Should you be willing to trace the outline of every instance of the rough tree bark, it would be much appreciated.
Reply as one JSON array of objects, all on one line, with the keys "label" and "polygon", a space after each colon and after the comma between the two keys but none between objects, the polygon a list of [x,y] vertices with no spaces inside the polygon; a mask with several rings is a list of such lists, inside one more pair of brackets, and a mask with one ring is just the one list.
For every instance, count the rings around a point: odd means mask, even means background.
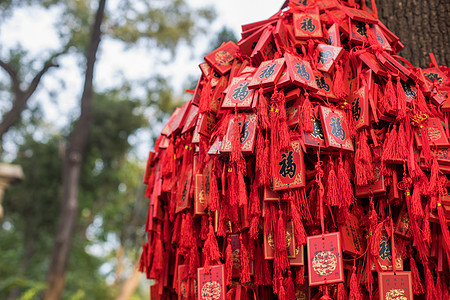
[{"label": "rough tree bark", "polygon": [[106,0],[99,0],[99,3],[91,33],[90,44],[86,54],[86,67],[84,88],[81,99],[81,113],[78,119],[63,158],[62,176],[63,180],[63,195],[56,236],[49,269],[47,276],[47,288],[44,293],[44,299],[49,300],[58,300],[61,298],[65,284],[65,275],[67,268],[69,257],[73,232],[76,224],[78,209],[78,192],[79,188],[80,172],[91,122],[93,90],[93,78],[96,56],[101,37],[101,26],[104,14]]},{"label": "rough tree bark", "polygon": [[394,0],[376,0],[378,10],[379,18],[392,32],[398,36],[405,47],[399,54],[410,61],[415,67],[428,67],[429,57],[428,53],[434,53],[434,54],[439,65],[450,66],[450,5],[450,1],[446,0]]}]

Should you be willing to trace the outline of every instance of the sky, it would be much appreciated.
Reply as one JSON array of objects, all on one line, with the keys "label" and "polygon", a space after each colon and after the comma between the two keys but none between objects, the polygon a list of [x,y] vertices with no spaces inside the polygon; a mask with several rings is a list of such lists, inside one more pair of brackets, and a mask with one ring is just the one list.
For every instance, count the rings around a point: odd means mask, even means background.
[{"label": "sky", "polygon": [[[144,47],[128,50],[120,43],[107,38],[103,39],[100,45],[95,73],[94,83],[97,89],[104,90],[117,86],[121,81],[122,76],[132,80],[137,80],[155,73],[160,73],[169,78],[172,85],[178,93],[182,93],[182,86],[189,75],[197,78],[201,75],[198,66],[203,60],[202,56],[209,47],[208,43],[221,28],[225,26],[233,30],[239,40],[241,31],[241,25],[266,19],[276,13],[282,5],[285,0],[187,0],[193,7],[212,6],[216,8],[217,18],[211,26],[208,34],[197,39],[192,49],[182,45],[174,58],[169,56],[159,57]],[[45,117],[49,124],[57,124],[49,127],[48,132],[55,133],[68,123],[77,110],[83,83],[83,78],[78,66],[79,62],[72,57],[68,56],[59,60],[60,68],[52,69],[43,79],[43,84],[30,101],[32,106],[34,101],[40,101],[44,103]],[[45,57],[46,49],[58,49],[58,37],[52,28],[56,20],[52,16],[56,15],[56,11],[34,8],[18,10],[8,22],[0,27],[0,56],[4,57],[10,47],[21,43],[25,49],[30,49],[37,58]],[[147,142],[150,138],[150,132],[141,132],[140,136],[132,138],[130,142],[137,145],[136,155],[141,159],[145,159],[149,149]],[[0,108],[5,106],[6,101],[0,101]],[[59,91],[55,95],[51,91]],[[44,139],[45,133],[40,133]]]}]

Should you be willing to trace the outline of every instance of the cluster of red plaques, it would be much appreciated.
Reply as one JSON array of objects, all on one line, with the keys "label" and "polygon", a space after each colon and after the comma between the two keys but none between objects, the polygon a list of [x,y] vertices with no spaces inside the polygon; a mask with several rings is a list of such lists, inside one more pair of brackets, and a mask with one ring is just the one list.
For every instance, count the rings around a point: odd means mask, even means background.
[{"label": "cluster of red plaques", "polygon": [[429,299],[449,299],[450,225],[450,200],[447,177],[450,173],[449,134],[450,91],[449,68],[439,65],[430,53],[430,68],[417,68],[396,53],[404,47],[399,39],[378,20],[375,2],[297,0],[287,1],[277,13],[268,19],[242,26],[242,39],[236,43],[227,42],[206,56],[200,67],[202,74],[190,101],[175,110],[162,131],[148,160],[144,181],[149,204],[146,228],[148,242],[144,245],[139,268],[155,283],[151,288],[152,299],[336,299],[412,299],[418,297]]}]

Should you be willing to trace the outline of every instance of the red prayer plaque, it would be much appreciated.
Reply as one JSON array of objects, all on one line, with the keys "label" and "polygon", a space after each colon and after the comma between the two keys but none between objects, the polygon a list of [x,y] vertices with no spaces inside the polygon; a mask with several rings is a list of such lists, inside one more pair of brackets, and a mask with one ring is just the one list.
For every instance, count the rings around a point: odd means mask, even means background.
[{"label": "red prayer plaque", "polygon": [[310,147],[317,148],[317,147],[324,148],[326,147],[324,134],[321,121],[316,118],[314,114],[314,107],[311,112],[311,121],[313,124],[313,131],[310,133],[304,133],[304,140],[306,147]]},{"label": "red prayer plaque", "polygon": [[[255,142],[256,131],[257,123],[257,119],[256,114],[239,114],[238,116],[239,124],[240,134],[241,151],[245,154],[252,154]],[[221,152],[226,153],[231,153],[232,149],[232,141],[233,129],[235,118],[231,118],[229,122],[226,135],[224,137],[221,147]]]},{"label": "red prayer plaque", "polygon": [[291,102],[286,105],[287,125],[290,127],[297,125],[299,122],[299,98],[295,99],[297,100]]},{"label": "red prayer plaque", "polygon": [[354,256],[358,256],[364,253],[364,248],[362,231],[357,217],[350,213],[349,213],[345,224],[339,226],[339,230],[341,234],[342,248],[344,253],[348,253]]},{"label": "red prayer plaque", "polygon": [[303,13],[294,13],[293,17],[294,27],[294,33],[296,38],[304,39],[311,38],[322,38],[322,31],[320,19],[318,12],[317,14]]},{"label": "red prayer plaque", "polygon": [[217,138],[213,144],[211,146],[208,151],[208,155],[216,155],[220,154],[220,152],[222,141]]},{"label": "red prayer plaque", "polygon": [[227,93],[221,106],[224,109],[228,109],[237,107],[238,108],[248,109],[252,106],[254,90],[249,90],[249,85],[252,79],[252,76],[244,76],[242,77],[236,77],[232,79],[231,83],[227,89],[228,89]]},{"label": "red prayer plaque", "polygon": [[204,76],[211,79],[211,87],[215,87],[219,81],[220,77],[221,77],[219,73],[210,66],[207,62],[204,62],[200,64],[199,67],[202,72],[203,76]]},{"label": "red prayer plaque", "polygon": [[407,103],[411,103],[414,99],[416,97],[417,89],[416,87],[407,82],[401,82],[403,92]]},{"label": "red prayer plaque", "polygon": [[328,30],[327,32],[326,39],[325,41],[327,45],[335,46],[337,47],[341,47],[341,44],[339,32],[339,25],[336,23],[334,23]]},{"label": "red prayer plaque", "polygon": [[268,26],[264,26],[255,31],[250,35],[240,40],[237,44],[239,47],[242,53],[247,56],[250,56],[255,48],[263,32],[266,28]]},{"label": "red prayer plaque", "polygon": [[[290,220],[287,224],[286,229],[286,238],[287,254],[288,258],[296,258],[295,243],[293,223]],[[269,232],[265,234],[264,235],[264,257],[266,260],[270,260],[274,259],[275,243],[274,236],[273,232]],[[263,231],[266,232],[266,230]]]},{"label": "red prayer plaque", "polygon": [[[383,228],[380,240],[380,245],[379,256],[374,263],[379,264],[377,269],[373,263],[372,270],[376,270],[380,267],[382,271],[388,271],[392,270],[392,252],[391,241],[386,232]],[[400,254],[395,248],[396,258],[396,270],[403,270],[403,261]]]},{"label": "red prayer plaque", "polygon": [[284,66],[285,60],[284,58],[280,58],[276,59],[262,62],[259,67],[256,71],[254,75],[252,80],[248,86],[248,88],[254,89],[258,89],[260,87],[265,87],[273,85],[277,81],[281,74]]},{"label": "red prayer plaque", "polygon": [[360,89],[353,94],[351,108],[352,106],[352,116],[355,126],[357,130],[363,127],[369,126],[369,100],[368,102],[369,87],[364,85],[359,88]]},{"label": "red prayer plaque", "polygon": [[209,172],[206,172],[208,173],[204,175],[202,174],[196,174],[195,177],[195,189],[194,214],[197,215],[206,215],[205,211],[207,206],[209,202],[210,193],[209,182],[209,175],[208,177]]},{"label": "red prayer plaque", "polygon": [[276,201],[276,202],[280,201],[280,196],[277,192],[273,191],[273,190],[270,186],[266,185],[265,185],[263,189],[263,200],[266,201]]},{"label": "red prayer plaque", "polygon": [[209,138],[211,136],[213,128],[214,128],[217,122],[217,117],[212,113],[204,113],[206,114],[202,114],[202,118],[200,119],[199,134]]},{"label": "red prayer plaque", "polygon": [[222,75],[223,75],[231,70],[232,63],[235,57],[235,54],[238,48],[234,42],[230,41],[223,44],[212,52],[205,56],[205,60]]},{"label": "red prayer plaque", "polygon": [[[240,275],[241,269],[240,248],[240,243],[239,234],[230,234],[231,245],[232,251],[232,267],[233,265],[232,272],[232,277],[239,277]],[[250,275],[254,275],[254,265],[253,261],[249,261],[249,273]]]},{"label": "red prayer plaque", "polygon": [[307,236],[308,269],[309,286],[313,286],[343,282],[344,278],[342,255],[340,241],[339,232],[336,232],[314,236]]},{"label": "red prayer plaque", "polygon": [[335,63],[339,60],[342,55],[344,51],[342,47],[338,47],[324,44],[319,44],[316,48],[318,52],[318,58],[317,69],[321,71],[323,71],[329,73],[333,71]]},{"label": "red prayer plaque", "polygon": [[409,215],[406,208],[406,205],[403,205],[402,209],[400,211],[395,228],[394,229],[394,233],[402,237],[407,239],[411,239],[412,235],[411,231],[410,220]]},{"label": "red prayer plaque", "polygon": [[182,178],[180,182],[179,183],[178,191],[178,195],[176,199],[176,213],[177,213],[189,207],[190,207],[189,199],[191,186],[192,176],[192,171],[188,171]]},{"label": "red prayer plaque", "polygon": [[204,273],[204,268],[198,268],[198,280],[197,284],[198,290],[198,295],[199,299],[204,300],[225,300],[226,288],[225,282],[224,265],[215,265],[217,266],[212,266],[210,274]]},{"label": "red prayer plaque", "polygon": [[314,91],[318,89],[315,79],[314,74],[309,63],[296,56],[290,55],[292,54],[285,53],[284,56],[286,60],[286,63],[290,78],[292,82],[300,86],[305,87]]},{"label": "red prayer plaque", "polygon": [[184,264],[185,265],[178,265],[178,271],[177,275],[178,279],[178,299],[180,300],[189,299],[187,295],[196,296],[198,291],[194,288],[197,284],[197,275],[193,278],[189,276],[188,271],[189,273],[189,266]]},{"label": "red prayer plaque", "polygon": [[367,31],[364,22],[350,20],[349,25],[350,23],[350,29],[349,27],[350,35],[350,42],[361,44],[367,41],[368,36],[367,35]]},{"label": "red prayer plaque", "polygon": [[[425,126],[428,134],[428,140],[431,147],[446,148],[450,147],[449,142],[440,119],[438,118],[429,118]],[[415,137],[418,148],[422,149],[422,137],[420,132],[417,128],[415,132]]]},{"label": "red prayer plaque", "polygon": [[222,76],[218,81],[218,82],[214,89],[211,100],[211,111],[217,114],[219,110],[223,97],[223,92],[227,86],[228,84],[228,79],[226,76]]},{"label": "red prayer plaque", "polygon": [[274,39],[278,49],[283,49],[289,47],[290,41],[290,39],[287,28],[286,28],[284,19],[280,18],[277,22],[275,29],[273,33]]},{"label": "red prayer plaque", "polygon": [[404,271],[402,272],[379,272],[378,276],[380,299],[393,300],[393,299],[410,300],[414,300],[413,294],[411,278],[411,271]]},{"label": "red prayer plaque", "polygon": [[303,266],[304,264],[304,246],[302,245],[296,245],[295,250],[295,258],[288,259],[291,266]]},{"label": "red prayer plaque", "polygon": [[183,128],[181,134],[183,134],[188,131],[192,129],[196,124],[195,119],[196,118],[198,114],[198,110],[199,110],[197,106],[191,104],[189,107],[189,109],[187,110],[184,122]]},{"label": "red prayer plaque", "polygon": [[445,84],[448,82],[448,78],[447,77],[440,69],[434,67],[432,68],[424,69],[423,72],[425,78],[432,82],[436,81],[441,84]]},{"label": "red prayer plaque", "polygon": [[166,124],[161,132],[161,134],[166,136],[170,136],[176,128],[177,128],[182,116],[184,115],[184,112],[186,108],[189,103],[187,102],[181,107],[177,107]]},{"label": "red prayer plaque", "polygon": [[274,169],[278,171],[273,173],[273,190],[276,191],[286,189],[301,187],[305,187],[305,167],[304,163],[303,152],[299,141],[293,141],[288,151],[282,153],[276,166]]},{"label": "red prayer plaque", "polygon": [[333,110],[324,106],[320,106],[320,115],[322,123],[323,130],[327,147],[346,150],[350,151],[354,151],[353,145],[349,133],[348,125],[345,114],[343,111],[335,109]]},{"label": "red prayer plaque", "polygon": [[282,71],[280,76],[278,79],[276,84],[278,88],[281,88],[286,86],[292,83],[290,79],[288,70],[286,66],[285,66]]},{"label": "red prayer plaque", "polygon": [[332,82],[332,80],[329,74],[327,73],[322,73],[319,71],[315,70],[313,71],[318,89],[316,93],[315,92],[316,95],[324,97],[328,99],[329,100],[334,101],[338,100],[334,92],[334,86]]},{"label": "red prayer plaque", "polygon": [[349,17],[354,20],[359,21],[370,23],[374,23],[374,24],[378,22],[378,19],[373,17],[371,14],[364,10],[343,6],[341,6],[342,8]]},{"label": "red prayer plaque", "polygon": [[197,118],[196,126],[195,127],[192,138],[192,144],[198,144],[199,142],[200,137],[199,133],[200,127],[202,120],[201,120],[203,116],[202,114],[199,114]]},{"label": "red prayer plaque", "polygon": [[374,24],[376,25],[373,25],[373,29],[378,42],[384,50],[391,52],[392,50],[392,48],[389,43],[387,39],[378,25]]},{"label": "red prayer plaque", "polygon": [[359,58],[376,74],[382,76],[387,77],[388,73],[385,67],[382,65],[374,54],[367,52],[364,53],[359,55]]},{"label": "red prayer plaque", "polygon": [[359,198],[363,198],[368,196],[370,195],[377,196],[381,196],[386,194],[386,185],[384,176],[381,173],[381,161],[377,161],[379,162],[373,162],[373,170],[375,178],[374,184],[370,184],[365,186],[355,186],[355,197]]}]

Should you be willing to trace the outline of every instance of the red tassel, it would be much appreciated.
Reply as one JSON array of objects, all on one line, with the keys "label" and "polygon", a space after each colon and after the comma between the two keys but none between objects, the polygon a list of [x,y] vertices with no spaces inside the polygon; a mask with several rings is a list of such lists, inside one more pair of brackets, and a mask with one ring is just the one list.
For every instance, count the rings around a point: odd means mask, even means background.
[{"label": "red tassel", "polygon": [[397,127],[395,124],[389,134],[386,134],[387,136],[383,145],[383,150],[381,158],[383,163],[398,159],[397,144]]},{"label": "red tassel", "polygon": [[426,127],[427,126],[422,123],[419,126],[420,130],[422,145],[422,153],[424,157],[425,163],[428,166],[430,166],[432,159],[432,155],[429,140],[428,132]]},{"label": "red tassel", "polygon": [[384,94],[384,98],[387,99],[382,102],[387,103],[385,102],[389,103],[390,108],[394,110],[397,110],[398,106],[398,104],[396,92],[392,82],[392,79],[390,74],[388,74],[388,79],[387,83],[385,87]]},{"label": "red tassel", "polygon": [[283,284],[283,277],[280,277],[280,282],[278,291],[277,295],[279,300],[286,300],[288,299],[284,288],[282,282]]},{"label": "red tassel", "polygon": [[227,285],[231,285],[232,283],[232,279],[233,259],[231,243],[231,239],[230,236],[228,236],[227,241],[227,246],[225,251],[226,253],[225,268],[226,272],[226,283]]},{"label": "red tassel", "polygon": [[186,255],[192,246],[193,236],[193,222],[192,215],[189,211],[183,219],[181,225],[180,241],[179,246],[180,254],[185,255]]},{"label": "red tassel", "polygon": [[281,209],[278,209],[278,216],[279,214],[277,225],[277,229],[274,235],[275,236],[274,267],[276,271],[285,271],[289,266],[289,261],[287,256],[286,235],[286,229],[283,218],[283,213]]},{"label": "red tassel", "polygon": [[345,287],[343,283],[339,283],[337,289],[337,293],[336,300],[347,300],[347,293],[345,289]]},{"label": "red tassel", "polygon": [[164,261],[163,247],[162,242],[160,236],[156,237],[156,241],[153,260],[152,263],[152,267],[150,273],[150,278],[159,280],[163,269]]},{"label": "red tassel", "polygon": [[[182,215],[178,213],[174,223],[174,226],[172,238],[172,243],[177,243],[179,242],[181,229],[182,223]],[[184,220],[184,214],[183,216],[183,222]]]},{"label": "red tassel", "polygon": [[270,125],[269,121],[268,112],[268,100],[264,94],[263,95],[263,90],[261,87],[258,92],[259,96],[258,97],[257,111],[258,121],[260,128],[267,129]]},{"label": "red tassel", "polygon": [[210,176],[210,194],[209,211],[214,212],[219,208],[220,195],[219,194],[217,182],[217,178],[215,172],[215,168],[214,166]]},{"label": "red tassel", "polygon": [[301,286],[305,283],[304,271],[304,267],[303,265],[296,268],[296,273],[295,284]]},{"label": "red tassel", "polygon": [[411,252],[410,259],[410,263],[411,273],[412,279],[411,277],[412,283],[413,293],[416,295],[425,293],[424,292],[424,289],[421,278],[420,277],[416,263]]},{"label": "red tassel", "polygon": [[242,232],[239,238],[240,240],[240,257],[241,267],[240,282],[243,284],[250,282],[249,264],[249,260],[247,248],[243,239]]},{"label": "red tassel", "polygon": [[291,276],[291,272],[292,271],[288,270],[288,277],[286,280],[285,286],[286,295],[286,299],[290,300],[294,300],[295,298],[295,288],[294,283]]},{"label": "red tassel", "polygon": [[344,168],[344,164],[342,158],[340,157],[339,161],[338,178],[339,196],[340,194],[339,201],[340,207],[350,207],[354,200],[354,198],[352,186],[349,178],[348,177],[347,173]]},{"label": "red tassel", "polygon": [[293,197],[294,196],[290,197],[290,203],[291,207],[292,217],[294,228],[294,233],[296,245],[305,245],[306,243],[306,233],[304,227],[302,223],[300,214],[297,206],[294,201]]},{"label": "red tassel", "polygon": [[367,40],[372,49],[374,49],[374,51],[382,51],[383,49],[376,37],[375,34],[374,30],[366,23],[365,27],[366,29],[367,36]]},{"label": "red tassel", "polygon": [[428,115],[431,115],[431,112],[427,104],[424,96],[418,84],[416,84],[416,88],[417,90],[416,95],[416,99],[418,107],[420,111],[420,112],[424,113]]},{"label": "red tassel", "polygon": [[265,141],[262,134],[262,130],[259,130],[257,135],[256,148],[256,165],[255,167],[258,180],[253,183],[259,186],[264,185],[268,185],[270,182],[270,172],[267,171],[270,170],[269,157],[269,152],[265,150],[266,146]]},{"label": "red tassel", "polygon": [[[197,245],[196,241],[191,249],[189,255],[189,275],[193,276],[197,274],[197,270],[200,266],[200,262],[199,253]],[[209,273],[209,268],[208,271]]]},{"label": "red tassel", "polygon": [[405,127],[402,122],[399,126],[398,134],[397,135],[398,139],[397,144],[397,150],[398,156],[401,160],[405,161],[408,159],[409,153],[409,145],[407,141],[407,135],[405,131]]},{"label": "red tassel", "polygon": [[244,173],[245,173],[242,168],[240,168],[237,170],[238,174],[238,181],[239,201],[239,206],[241,207],[247,205],[248,201],[246,185],[244,178]]},{"label": "red tassel", "polygon": [[139,263],[139,272],[145,272],[145,270],[147,266],[148,256],[147,258],[148,244],[147,242],[146,244],[144,244],[142,248],[143,248],[140,258]]},{"label": "red tassel", "polygon": [[406,112],[407,107],[406,102],[406,98],[401,82],[400,78],[398,78],[397,81],[397,94],[398,106],[397,119],[402,120],[406,119],[407,115],[407,110]]},{"label": "red tassel", "polygon": [[430,209],[432,210],[436,208],[436,202],[437,204],[436,198],[436,194],[437,196],[439,190],[438,186],[439,176],[440,169],[439,171],[439,166],[436,155],[433,155],[433,160],[430,177],[428,188],[428,195],[432,196],[432,200],[430,203]]},{"label": "red tassel", "polygon": [[205,272],[208,273],[210,272],[210,267],[211,263],[213,265],[218,263],[220,258],[221,254],[219,250],[217,241],[216,237],[214,233],[214,229],[212,223],[212,219],[213,218],[209,217],[209,227],[208,236],[206,240],[204,245],[205,265]]},{"label": "red tassel", "polygon": [[163,161],[161,165],[162,165],[162,169],[161,171],[163,176],[166,176],[174,173],[175,172],[175,168],[176,158],[174,151],[174,143],[173,139],[171,139],[168,147],[165,151],[165,153]]},{"label": "red tassel", "polygon": [[326,198],[329,205],[334,206],[338,206],[339,204],[339,192],[338,179],[335,170],[334,161],[330,157],[330,167],[329,165],[330,170],[328,174],[327,183],[327,189]]},{"label": "red tassel", "polygon": [[239,182],[237,169],[236,164],[230,163],[229,165],[228,172],[229,184],[228,182],[229,192],[229,204],[233,207],[237,207],[239,204]]},{"label": "red tassel", "polygon": [[425,269],[425,281],[426,299],[429,300],[437,300],[435,287],[433,279],[428,263],[425,263],[424,267]]},{"label": "red tassel", "polygon": [[259,197],[259,191],[257,186],[254,182],[251,188],[250,203],[250,215],[252,216],[249,233],[250,233],[250,237],[253,239],[257,239],[259,232],[259,220],[261,213],[261,205]]},{"label": "red tassel", "polygon": [[442,282],[441,281],[439,272],[437,272],[436,287],[436,293],[437,299],[444,299],[443,296],[444,293],[443,290]]},{"label": "red tassel", "polygon": [[357,300],[362,299],[362,297],[359,286],[356,274],[356,268],[357,267],[353,266],[353,269],[350,282],[350,290],[349,299],[352,300]]},{"label": "red tassel", "polygon": [[309,95],[306,91],[305,94],[305,99],[303,102],[301,109],[301,119],[300,117],[301,125],[301,129],[306,133],[311,133],[313,130],[313,124],[311,120],[311,115],[313,106],[309,99]]},{"label": "red tassel", "polygon": [[344,77],[344,73],[343,69],[342,64],[340,61],[337,65],[336,71],[334,79],[334,91],[336,96],[340,99],[345,99],[347,95],[347,92],[345,88]]},{"label": "red tassel", "polygon": [[361,131],[359,136],[359,140],[357,143],[358,146],[355,153],[355,181],[356,185],[360,186],[364,186],[374,181],[374,176],[372,162],[372,155],[369,146],[367,142],[367,136],[365,132]]},{"label": "red tassel", "polygon": [[447,261],[450,268],[450,236],[449,232],[446,218],[444,210],[441,203],[439,201],[437,204],[437,209],[439,221],[441,228],[443,240],[443,247],[447,256]]},{"label": "red tassel", "polygon": [[379,256],[380,246],[381,235],[383,226],[383,223],[381,222],[379,223],[378,223],[373,232],[371,240],[371,252],[372,256],[378,257]]},{"label": "red tassel", "polygon": [[238,115],[236,109],[232,130],[232,134],[231,149],[232,147],[231,156],[231,162],[238,163],[240,168],[242,163],[245,164],[245,161],[242,154],[241,148],[240,137],[241,135],[239,122],[240,117]]},{"label": "red tassel", "polygon": [[423,219],[424,215],[424,212],[422,207],[421,198],[421,194],[420,189],[418,186],[414,188],[412,197],[411,198],[411,213],[412,217],[416,218]]},{"label": "red tassel", "polygon": [[[280,92],[275,90],[271,98],[272,104],[269,115],[271,127],[270,130],[271,150],[270,148],[271,156],[271,161],[278,161],[281,155],[281,152],[289,147],[290,141],[289,130],[286,121],[285,100],[284,96],[283,91]],[[272,172],[276,172],[275,170],[276,166],[274,164]]]},{"label": "red tassel", "polygon": [[202,82],[203,83],[202,92],[201,90],[199,109],[199,113],[203,113],[211,111],[211,99],[212,95],[211,80],[207,79]]}]

